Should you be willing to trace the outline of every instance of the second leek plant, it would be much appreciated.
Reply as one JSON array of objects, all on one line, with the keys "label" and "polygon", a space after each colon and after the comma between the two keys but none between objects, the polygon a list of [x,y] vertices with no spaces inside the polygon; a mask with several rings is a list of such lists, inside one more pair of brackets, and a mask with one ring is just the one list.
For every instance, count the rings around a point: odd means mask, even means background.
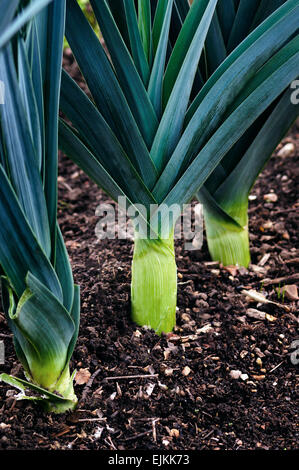
[{"label": "second leek plant", "polygon": [[[213,259],[219,261],[224,265],[239,265],[247,267],[250,261],[250,255],[248,229],[248,197],[251,189],[256,179],[276,148],[299,114],[299,106],[292,98],[293,89],[289,86],[251,126],[230,150],[212,174],[197,195],[198,199],[203,203],[207,238],[209,249]],[[204,54],[205,60],[205,66],[200,68],[205,80],[209,80],[233,50],[252,31],[280,6],[284,4],[287,0],[269,0],[259,1],[245,0],[237,4],[230,0],[219,0],[206,41]],[[279,55],[277,59],[265,65],[258,76],[254,77],[251,86],[242,90],[233,106],[233,109],[247,98],[248,94],[254,87],[257,80],[261,80],[263,76],[272,74],[279,65]],[[189,110],[188,121],[195,110],[195,103]],[[298,41],[289,46],[294,48],[298,50]]]},{"label": "second leek plant", "polygon": [[[70,373],[69,365],[78,334],[79,322],[79,289],[74,283],[67,253],[57,221],[58,110],[65,15],[65,4],[63,0],[31,1],[24,10],[20,1],[1,0],[1,13],[5,13],[0,22],[0,76],[4,91],[0,106],[0,260],[2,300],[9,327],[12,331],[16,354],[23,366],[26,379],[13,377],[4,373],[0,374],[0,380],[18,388],[21,392],[18,397],[39,402],[49,411],[60,413],[75,407],[77,402],[73,387],[73,377]],[[17,29],[27,21],[23,29],[16,35]],[[49,3],[43,11],[38,10]],[[31,15],[36,14],[29,22]]]},{"label": "second leek plant", "polygon": [[[137,324],[150,326],[159,333],[171,331],[175,323],[177,281],[173,237],[174,225],[184,204],[188,203],[199,190],[206,191],[204,185],[225,157],[230,161],[229,152],[254,124],[284,92],[299,73],[299,37],[297,33],[299,17],[298,0],[289,0],[250,33],[206,80],[201,71],[203,54],[218,2],[217,0],[194,0],[191,7],[183,0],[161,0],[154,2],[147,0],[120,0],[120,9],[114,9],[113,0],[90,0],[105,43],[105,48],[90,26],[76,0],[67,0],[66,36],[91,93],[91,100],[64,71],[62,78],[61,109],[69,120],[60,122],[60,146],[91,178],[115,200],[124,195],[144,220],[147,230],[136,234],[132,271],[132,315]],[[179,208],[169,224],[169,209],[174,205]],[[141,203],[145,213],[139,209]]]}]

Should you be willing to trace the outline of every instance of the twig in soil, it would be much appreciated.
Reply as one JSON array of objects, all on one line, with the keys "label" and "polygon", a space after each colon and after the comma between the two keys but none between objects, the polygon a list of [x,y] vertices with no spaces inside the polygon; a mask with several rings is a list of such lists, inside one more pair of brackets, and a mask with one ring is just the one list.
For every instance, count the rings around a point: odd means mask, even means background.
[{"label": "twig in soil", "polygon": [[294,208],[282,209],[275,211],[271,211],[271,214],[274,215],[286,213],[299,211],[298,210],[298,208],[296,208],[292,207]]},{"label": "twig in soil", "polygon": [[273,372],[281,366],[285,361],[282,361],[282,362],[275,366],[274,368],[269,371],[269,373],[272,373]]},{"label": "twig in soil", "polygon": [[106,418],[84,418],[76,420],[79,422],[92,422],[101,421],[105,421],[108,419]]},{"label": "twig in soil", "polygon": [[106,444],[110,445],[111,446],[113,450],[117,450],[116,446],[114,444],[110,436],[108,436],[107,440],[105,439]]},{"label": "twig in soil", "polygon": [[0,337],[5,338],[12,338],[13,335],[11,334],[6,334],[0,333]]},{"label": "twig in soil", "polygon": [[259,282],[262,282],[264,286],[272,285],[273,284],[277,284],[290,281],[299,280],[299,273],[295,273],[295,274],[290,275],[274,279],[268,279],[268,278],[261,281]]},{"label": "twig in soil", "polygon": [[114,380],[118,380],[129,379],[127,380],[133,379],[137,379],[142,378],[140,379],[147,378],[157,378],[158,376],[158,374],[148,374],[144,375],[137,375],[125,376],[107,377],[103,380],[105,381]]},{"label": "twig in soil", "polygon": [[156,426],[156,424],[159,420],[159,418],[157,419],[152,419],[152,427],[153,439],[156,444],[157,441]]},{"label": "twig in soil", "polygon": [[286,265],[287,264],[299,264],[299,258],[292,258],[294,259],[289,259],[284,261]]},{"label": "twig in soil", "polygon": [[82,395],[81,402],[84,402],[89,391],[92,386],[94,380],[100,372],[101,370],[101,368],[99,368],[93,373],[86,385],[83,391]]},{"label": "twig in soil", "polygon": [[125,441],[129,441],[137,439],[146,435],[150,434],[153,431],[145,431],[147,432],[140,433],[130,437],[124,439]]},{"label": "twig in soil", "polygon": [[248,210],[248,214],[255,212],[261,207],[262,207],[262,204],[258,204],[257,206],[249,208]]},{"label": "twig in soil", "polygon": [[200,438],[202,439],[206,439],[210,437],[214,432],[216,430],[212,430],[205,435]]}]

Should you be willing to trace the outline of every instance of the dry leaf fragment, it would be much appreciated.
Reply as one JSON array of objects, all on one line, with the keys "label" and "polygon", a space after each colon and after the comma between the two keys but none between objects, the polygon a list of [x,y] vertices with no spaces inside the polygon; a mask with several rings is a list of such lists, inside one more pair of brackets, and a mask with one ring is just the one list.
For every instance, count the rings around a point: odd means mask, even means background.
[{"label": "dry leaf fragment", "polygon": [[227,265],[229,266],[224,266],[223,269],[228,272],[234,277],[238,274],[238,267],[234,265]]},{"label": "dry leaf fragment", "polygon": [[91,376],[91,374],[87,368],[83,369],[79,369],[75,377],[75,381],[77,385],[82,385],[87,384]]}]

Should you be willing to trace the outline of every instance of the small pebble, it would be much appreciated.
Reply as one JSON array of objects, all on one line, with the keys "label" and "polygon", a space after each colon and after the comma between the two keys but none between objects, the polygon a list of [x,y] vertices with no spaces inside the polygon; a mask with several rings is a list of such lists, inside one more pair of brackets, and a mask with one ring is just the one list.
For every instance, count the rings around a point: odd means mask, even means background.
[{"label": "small pebble", "polygon": [[191,370],[187,365],[183,370],[182,373],[184,376],[188,376],[190,374]]},{"label": "small pebble", "polygon": [[241,371],[237,370],[231,370],[230,373],[230,377],[235,380],[237,380],[241,377],[242,373]]},{"label": "small pebble", "polygon": [[173,369],[169,367],[170,368],[166,368],[164,372],[165,377],[166,376],[170,376],[173,375]]},{"label": "small pebble", "polygon": [[169,435],[172,437],[178,438],[180,435],[180,433],[178,429],[172,429],[169,431]]}]

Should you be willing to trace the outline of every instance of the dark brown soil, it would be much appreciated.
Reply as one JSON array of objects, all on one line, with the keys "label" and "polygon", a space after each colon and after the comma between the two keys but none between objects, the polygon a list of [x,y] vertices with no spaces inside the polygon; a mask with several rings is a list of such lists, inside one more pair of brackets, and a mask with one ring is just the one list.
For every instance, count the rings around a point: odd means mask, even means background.
[{"label": "dark brown soil", "polygon": [[[273,157],[251,192],[257,198],[249,202],[252,266],[235,273],[211,264],[206,244],[200,252],[184,251],[183,242],[177,242],[176,252],[179,276],[177,327],[173,335],[158,337],[151,331],[137,327],[130,319],[130,267],[133,246],[130,241],[109,240],[97,241],[94,228],[99,219],[95,214],[97,205],[108,198],[79,170],[67,159],[61,157],[59,185],[59,219],[72,262],[75,280],[82,288],[82,316],[79,338],[71,366],[77,370],[86,369],[91,375],[89,383],[75,386],[80,402],[77,412],[60,416],[44,414],[40,409],[27,402],[15,402],[15,391],[0,383],[0,449],[105,449],[110,450],[139,449],[183,450],[298,449],[298,368],[290,360],[291,344],[298,336],[298,319],[295,302],[282,295],[282,286],[299,283],[295,275],[298,252],[296,181],[298,161],[294,155],[286,158]],[[4,316],[0,314],[0,339],[5,343],[6,361],[1,371],[21,376],[22,372],[13,350],[11,338]],[[290,311],[276,305],[251,303],[241,294],[242,288],[251,288],[263,293],[269,299],[289,307]],[[245,312],[250,308],[256,308],[269,314],[265,320],[255,320]],[[299,142],[298,128],[294,128],[285,142]],[[276,203],[265,202],[264,195],[273,191],[279,197]],[[242,377],[232,378],[231,371],[242,371]]]}]

